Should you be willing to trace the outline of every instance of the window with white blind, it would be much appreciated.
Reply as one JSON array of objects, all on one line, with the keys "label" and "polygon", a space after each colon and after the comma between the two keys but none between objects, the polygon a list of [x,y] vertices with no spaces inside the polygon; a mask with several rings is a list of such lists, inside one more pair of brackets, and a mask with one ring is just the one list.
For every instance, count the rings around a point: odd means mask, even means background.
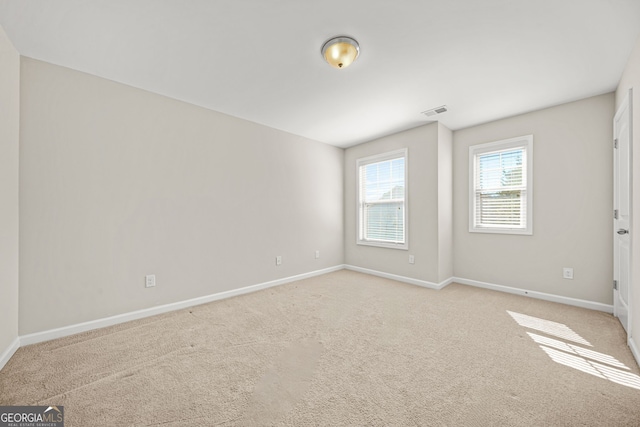
[{"label": "window with white blind", "polygon": [[383,154],[357,159],[358,193],[358,229],[357,244],[387,247],[401,249],[408,249],[407,231],[407,148]]},{"label": "window with white blind", "polygon": [[529,135],[511,139],[473,146],[469,148],[470,199],[469,232],[520,234],[532,235],[532,178],[533,136]]}]

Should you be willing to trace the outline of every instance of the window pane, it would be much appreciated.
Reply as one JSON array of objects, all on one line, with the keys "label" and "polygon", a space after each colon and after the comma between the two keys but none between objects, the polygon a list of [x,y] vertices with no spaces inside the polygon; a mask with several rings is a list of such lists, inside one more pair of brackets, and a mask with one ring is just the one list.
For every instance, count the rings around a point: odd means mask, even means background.
[{"label": "window pane", "polygon": [[405,175],[404,171],[405,159],[403,158],[398,158],[400,159],[396,159],[392,160],[392,180],[395,181],[404,181]]},{"label": "window pane", "polygon": [[395,185],[392,190],[392,199],[398,200],[399,199],[404,199],[404,186],[400,185]]},{"label": "window pane", "polygon": [[522,161],[524,149],[515,150],[484,154],[479,156],[478,180],[479,188],[484,189],[495,189],[503,187],[519,186],[523,184],[522,176]]},{"label": "window pane", "polygon": [[500,167],[500,158],[499,154],[495,153],[492,153],[480,156],[480,167],[485,170],[490,169],[496,169]]},{"label": "window pane", "polygon": [[390,182],[391,180],[391,162],[389,161],[384,161],[386,162],[376,163],[378,167],[378,176],[377,178],[378,182]]},{"label": "window pane", "polygon": [[479,156],[478,166],[478,184],[480,189],[497,189],[502,187],[523,186],[523,156],[524,150],[519,148],[515,150],[484,154]]},{"label": "window pane", "polygon": [[502,172],[501,180],[501,184],[503,187],[516,186],[521,186],[523,182],[522,171],[522,167],[518,168],[504,169]]},{"label": "window pane", "polygon": [[522,227],[523,223],[522,213],[523,211],[523,200],[521,191],[500,191],[496,192],[478,192],[476,198],[476,217],[480,225],[487,226]]},{"label": "window pane", "polygon": [[363,167],[362,171],[364,183],[364,201],[371,202],[383,200],[400,199],[404,198],[404,159],[396,159],[394,160],[370,164]]},{"label": "window pane", "polygon": [[394,203],[387,203],[365,204],[365,240],[371,240],[402,243],[404,240],[404,209],[403,202],[398,202]]}]

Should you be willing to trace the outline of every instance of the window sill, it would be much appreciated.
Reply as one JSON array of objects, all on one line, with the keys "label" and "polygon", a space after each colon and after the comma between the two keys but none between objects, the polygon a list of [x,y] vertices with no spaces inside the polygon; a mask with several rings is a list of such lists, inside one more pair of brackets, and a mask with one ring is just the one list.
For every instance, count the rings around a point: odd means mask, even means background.
[{"label": "window sill", "polygon": [[397,244],[380,242],[370,241],[358,240],[356,241],[357,245],[368,246],[378,247],[391,249],[408,250],[408,245],[407,243],[401,244]]},{"label": "window sill", "polygon": [[528,229],[511,229],[503,228],[505,229],[495,228],[469,228],[469,232],[472,233],[496,234],[501,234],[524,235],[533,235],[532,230]]}]

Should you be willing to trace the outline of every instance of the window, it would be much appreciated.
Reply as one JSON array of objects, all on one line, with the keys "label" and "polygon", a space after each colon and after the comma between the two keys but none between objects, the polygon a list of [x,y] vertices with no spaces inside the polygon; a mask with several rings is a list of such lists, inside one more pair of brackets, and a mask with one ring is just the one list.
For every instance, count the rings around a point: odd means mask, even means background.
[{"label": "window", "polygon": [[496,142],[471,146],[469,152],[470,193],[469,232],[477,232],[517,234],[532,234],[532,180],[533,136],[529,135]]},{"label": "window", "polygon": [[408,249],[407,236],[407,148],[383,154],[364,158],[357,160],[358,184],[358,231],[357,244],[387,247],[402,249]]}]

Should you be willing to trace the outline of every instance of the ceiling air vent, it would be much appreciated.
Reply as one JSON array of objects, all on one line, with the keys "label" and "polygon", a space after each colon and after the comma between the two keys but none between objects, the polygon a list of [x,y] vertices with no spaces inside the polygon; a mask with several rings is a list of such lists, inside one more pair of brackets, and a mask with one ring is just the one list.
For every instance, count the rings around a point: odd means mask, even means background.
[{"label": "ceiling air vent", "polygon": [[446,105],[445,105],[438,107],[428,110],[422,112],[422,114],[423,114],[429,117],[444,113],[448,111],[448,109]]}]

